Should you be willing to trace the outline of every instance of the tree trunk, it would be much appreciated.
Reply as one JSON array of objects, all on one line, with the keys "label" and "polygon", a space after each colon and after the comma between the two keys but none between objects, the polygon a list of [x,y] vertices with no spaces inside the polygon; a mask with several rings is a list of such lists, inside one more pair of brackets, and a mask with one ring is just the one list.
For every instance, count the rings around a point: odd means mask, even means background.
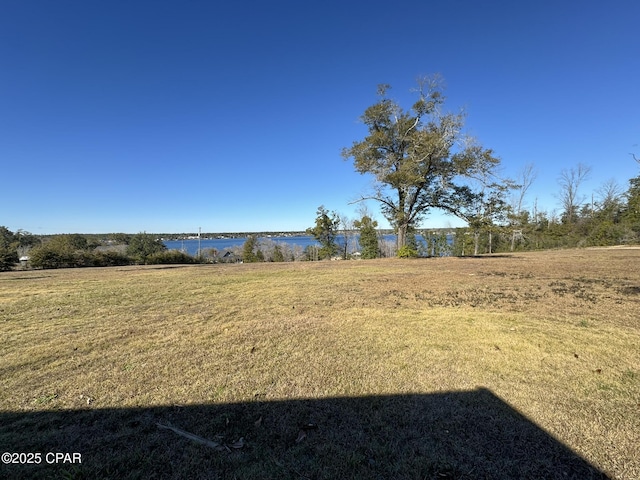
[{"label": "tree trunk", "polygon": [[479,232],[475,232],[474,235],[474,256],[476,256],[478,255],[479,245]]},{"label": "tree trunk", "polygon": [[407,224],[400,224],[402,225],[398,225],[397,238],[397,251],[401,248],[406,245],[408,226]]},{"label": "tree trunk", "polygon": [[408,228],[408,223],[407,219],[405,215],[405,200],[406,196],[404,191],[400,188],[398,188],[398,209],[396,210],[397,230],[397,250],[399,250],[406,245],[407,236]]}]

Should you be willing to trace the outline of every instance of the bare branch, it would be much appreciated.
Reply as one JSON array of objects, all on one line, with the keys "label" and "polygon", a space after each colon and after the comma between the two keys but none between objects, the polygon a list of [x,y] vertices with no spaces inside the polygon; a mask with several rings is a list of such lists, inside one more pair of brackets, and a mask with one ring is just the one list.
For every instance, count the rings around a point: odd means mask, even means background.
[{"label": "bare branch", "polygon": [[558,179],[558,183],[562,189],[560,193],[560,200],[567,216],[568,223],[572,223],[574,212],[581,200],[578,196],[578,191],[583,182],[589,177],[591,170],[589,166],[579,163],[576,168],[567,169],[563,169]]},{"label": "bare branch", "polygon": [[383,197],[377,196],[363,196],[359,199],[355,200],[348,203],[348,205],[350,205],[358,203],[369,200],[374,200],[382,203],[388,206],[389,208],[396,209],[397,207],[392,203]]},{"label": "bare branch", "polygon": [[598,188],[596,192],[598,195],[599,202],[602,207],[606,207],[611,206],[618,202],[623,192],[622,187],[618,184],[616,180],[612,178],[606,181]]},{"label": "bare branch", "polygon": [[512,207],[516,215],[520,215],[526,194],[536,178],[538,173],[533,163],[528,163],[522,168],[516,181],[517,185],[516,192],[512,201]]},{"label": "bare branch", "polygon": [[403,138],[406,137],[411,130],[415,129],[415,127],[419,124],[420,118],[421,117],[417,116],[414,123],[404,134]]}]

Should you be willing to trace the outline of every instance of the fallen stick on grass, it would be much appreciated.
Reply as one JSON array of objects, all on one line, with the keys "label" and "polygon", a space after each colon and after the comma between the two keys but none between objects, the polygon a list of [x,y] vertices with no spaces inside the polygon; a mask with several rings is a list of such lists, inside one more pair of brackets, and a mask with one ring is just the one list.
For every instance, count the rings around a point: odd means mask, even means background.
[{"label": "fallen stick on grass", "polygon": [[219,451],[226,450],[230,451],[229,448],[222,444],[191,433],[185,431],[177,428],[157,423],[158,428],[168,429],[179,435]]}]

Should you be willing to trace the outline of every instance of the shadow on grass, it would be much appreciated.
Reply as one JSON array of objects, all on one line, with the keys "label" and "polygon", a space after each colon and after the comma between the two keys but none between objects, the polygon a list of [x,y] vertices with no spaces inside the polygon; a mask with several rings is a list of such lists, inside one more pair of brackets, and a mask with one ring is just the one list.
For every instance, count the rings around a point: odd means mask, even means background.
[{"label": "shadow on grass", "polygon": [[[485,479],[598,479],[609,478],[486,389],[465,392],[278,401],[269,402],[258,400],[244,403],[121,409],[102,409],[24,413],[0,412],[0,452],[42,452],[41,465],[0,465],[0,478],[155,478],[226,479]],[[46,452],[81,453],[81,464],[47,464]],[[227,446],[216,449],[196,442],[157,424],[174,427]]]}]

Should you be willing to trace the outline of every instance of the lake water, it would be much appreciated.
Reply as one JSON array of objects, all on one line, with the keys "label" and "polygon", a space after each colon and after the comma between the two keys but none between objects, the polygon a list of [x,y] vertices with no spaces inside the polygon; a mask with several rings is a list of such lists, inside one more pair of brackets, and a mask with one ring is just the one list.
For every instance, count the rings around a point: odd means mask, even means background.
[{"label": "lake water", "polygon": [[[240,237],[236,238],[194,239],[163,241],[169,250],[182,250],[193,256],[197,255],[199,246],[203,250],[217,249],[220,252],[236,247],[240,247],[246,242],[246,237]],[[276,243],[282,243],[293,246],[298,245],[303,249],[310,245],[319,245],[312,236],[296,236],[294,237],[260,237],[259,240],[263,241],[270,240]]]},{"label": "lake water", "polygon": [[[163,241],[169,250],[182,250],[191,255],[196,256],[200,247],[202,251],[213,249],[223,252],[234,247],[240,247],[246,242],[246,237],[238,237],[238,238],[194,239]],[[311,245],[321,245],[311,236],[277,236],[273,237],[260,237],[259,241],[271,241],[292,246],[297,245],[303,249]],[[394,235],[383,235],[384,240],[395,242],[397,237]],[[343,236],[337,236],[337,242],[340,246],[343,240]],[[424,238],[420,235],[415,235],[419,241],[424,241]],[[449,237],[449,244],[453,240]]]}]

